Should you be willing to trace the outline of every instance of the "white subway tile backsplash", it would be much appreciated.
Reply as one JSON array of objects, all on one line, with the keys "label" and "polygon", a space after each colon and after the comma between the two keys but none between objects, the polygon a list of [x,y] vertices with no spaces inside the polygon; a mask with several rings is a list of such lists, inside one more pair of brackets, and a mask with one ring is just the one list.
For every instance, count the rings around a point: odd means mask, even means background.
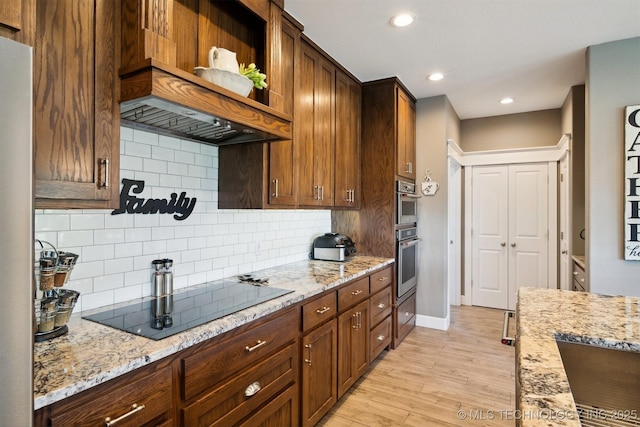
[{"label": "white subway tile backsplash", "polygon": [[[143,170],[146,172],[151,172],[161,174],[167,174],[167,162],[163,160],[148,159],[144,159],[143,164]],[[158,178],[158,186],[159,184],[159,176]]]},{"label": "white subway tile backsplash", "polygon": [[125,145],[124,153],[125,155],[138,157],[145,158],[150,158],[151,154],[151,147],[150,145],[132,141],[126,141],[124,147]]},{"label": "white subway tile backsplash", "polygon": [[48,215],[38,215],[35,217],[34,226],[36,232],[55,231],[62,231],[70,229],[70,220],[69,215],[65,214],[50,214]]},{"label": "white subway tile backsplash", "polygon": [[103,276],[94,278],[94,292],[99,292],[124,287],[124,273],[119,273],[115,274],[110,274]]},{"label": "white subway tile backsplash", "polygon": [[197,200],[194,210],[189,217],[181,221],[175,219],[173,214],[125,214],[111,215],[111,210],[35,210],[35,237],[50,242],[61,250],[78,253],[80,257],[67,287],[81,292],[75,311],[86,310],[151,295],[151,260],[158,258],[172,258],[174,262],[174,290],[208,281],[226,278],[307,258],[314,237],[331,230],[330,210],[218,210],[218,148],[136,129],[121,127],[121,178],[145,180],[144,193],[134,195],[139,198],[170,199],[172,193],[186,192],[186,196]]},{"label": "white subway tile backsplash", "polygon": [[84,261],[92,261],[112,259],[114,258],[114,245],[93,245],[91,246],[85,246],[83,247],[80,255]]},{"label": "white subway tile backsplash", "polygon": [[88,246],[94,244],[93,234],[93,230],[82,230],[78,231],[62,231],[58,232],[58,236],[57,240],[60,247],[64,248],[74,246]]},{"label": "white subway tile backsplash", "polygon": [[159,145],[159,134],[139,129],[133,129],[133,140],[137,142],[152,145]]},{"label": "white subway tile backsplash", "polygon": [[111,229],[100,229],[94,230],[94,243],[98,245],[107,244],[124,243],[124,229]]}]

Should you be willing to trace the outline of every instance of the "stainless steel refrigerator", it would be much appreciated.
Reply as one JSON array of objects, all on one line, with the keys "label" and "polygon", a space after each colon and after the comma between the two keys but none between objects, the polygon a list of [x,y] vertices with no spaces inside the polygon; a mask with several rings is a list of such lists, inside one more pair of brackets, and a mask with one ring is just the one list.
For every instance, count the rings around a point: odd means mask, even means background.
[{"label": "stainless steel refrigerator", "polygon": [[33,219],[32,97],[32,49],[25,45],[0,37],[0,291],[2,298],[0,313],[0,426],[30,426],[33,422],[33,267],[34,250]]}]

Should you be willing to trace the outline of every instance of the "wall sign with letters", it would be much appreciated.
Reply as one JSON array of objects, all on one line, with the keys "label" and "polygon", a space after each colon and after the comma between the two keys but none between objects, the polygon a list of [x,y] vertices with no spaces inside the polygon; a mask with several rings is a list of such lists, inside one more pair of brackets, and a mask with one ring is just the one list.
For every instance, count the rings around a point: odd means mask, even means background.
[{"label": "wall sign with letters", "polygon": [[197,199],[194,197],[186,197],[186,192],[183,191],[179,196],[175,193],[171,193],[170,199],[145,199],[135,196],[144,190],[145,182],[141,180],[132,180],[123,178],[122,181],[123,186],[120,193],[120,204],[118,208],[111,212],[111,216],[124,213],[143,214],[152,214],[156,213],[167,214],[173,214],[174,219],[179,220],[184,220],[191,214],[195,206]]},{"label": "wall sign with letters", "polygon": [[625,219],[625,246],[624,250],[625,254],[625,260],[640,260],[640,105],[634,106],[627,106],[625,112],[625,207],[624,211]]}]

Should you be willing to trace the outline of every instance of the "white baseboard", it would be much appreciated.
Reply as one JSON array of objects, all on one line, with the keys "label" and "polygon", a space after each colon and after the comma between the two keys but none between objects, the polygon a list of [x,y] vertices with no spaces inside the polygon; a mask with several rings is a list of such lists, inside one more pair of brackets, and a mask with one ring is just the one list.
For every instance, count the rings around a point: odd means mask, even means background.
[{"label": "white baseboard", "polygon": [[449,327],[450,323],[450,317],[442,318],[435,317],[422,315],[416,315],[416,326],[424,327],[446,331]]}]

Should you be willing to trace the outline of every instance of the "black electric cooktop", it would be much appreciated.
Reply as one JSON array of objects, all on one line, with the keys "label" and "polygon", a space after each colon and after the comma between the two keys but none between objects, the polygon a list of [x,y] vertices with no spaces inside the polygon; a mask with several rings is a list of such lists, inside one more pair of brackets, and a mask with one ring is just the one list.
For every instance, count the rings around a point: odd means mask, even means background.
[{"label": "black electric cooktop", "polygon": [[131,304],[122,307],[110,306],[97,313],[81,316],[85,319],[155,340],[159,340],[178,333],[289,293],[294,291],[241,282],[225,281],[223,282],[214,282],[203,285],[176,291],[170,297],[148,298],[142,298]]}]

